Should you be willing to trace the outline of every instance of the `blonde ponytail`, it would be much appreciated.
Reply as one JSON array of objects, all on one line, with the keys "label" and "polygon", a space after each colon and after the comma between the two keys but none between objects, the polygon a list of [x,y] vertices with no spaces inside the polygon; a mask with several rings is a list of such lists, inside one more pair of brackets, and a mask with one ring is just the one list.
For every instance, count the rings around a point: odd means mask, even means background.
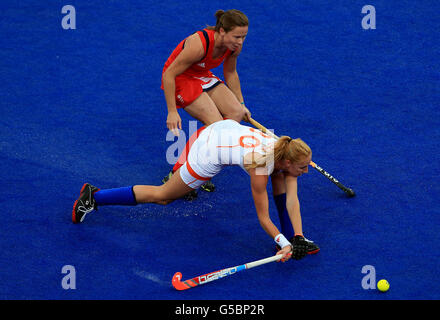
[{"label": "blonde ponytail", "polygon": [[293,162],[298,162],[307,157],[311,154],[311,149],[301,138],[293,139],[287,136],[283,136],[278,139],[275,145],[274,152],[274,162],[279,161],[284,159],[289,160]]},{"label": "blonde ponytail", "polygon": [[247,170],[255,168],[265,167],[271,164],[281,160],[289,160],[295,163],[299,162],[310,155],[312,151],[310,147],[300,138],[294,139],[287,136],[281,136],[277,141],[271,151],[263,155],[259,154],[256,155],[252,153],[252,159],[246,159],[244,165],[245,169]]}]

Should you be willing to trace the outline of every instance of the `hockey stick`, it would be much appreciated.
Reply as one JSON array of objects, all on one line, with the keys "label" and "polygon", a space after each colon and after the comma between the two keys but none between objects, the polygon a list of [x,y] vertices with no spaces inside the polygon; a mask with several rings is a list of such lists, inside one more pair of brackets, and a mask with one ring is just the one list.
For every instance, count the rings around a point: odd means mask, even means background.
[{"label": "hockey stick", "polygon": [[223,269],[196,277],[188,280],[181,281],[183,275],[179,272],[175,273],[172,279],[172,283],[175,289],[180,290],[184,290],[192,288],[233,274],[245,270],[268,263],[282,259],[283,254],[279,254],[267,258],[255,261],[245,264],[233,267]]},{"label": "hockey stick", "polygon": [[[311,160],[310,165],[336,185],[350,197],[354,197],[355,193],[352,189],[345,186],[330,174],[322,168],[312,161]],[[249,121],[253,126],[259,129],[265,133],[270,135],[276,139],[279,139],[279,137],[255,120],[251,118],[250,117]]]}]

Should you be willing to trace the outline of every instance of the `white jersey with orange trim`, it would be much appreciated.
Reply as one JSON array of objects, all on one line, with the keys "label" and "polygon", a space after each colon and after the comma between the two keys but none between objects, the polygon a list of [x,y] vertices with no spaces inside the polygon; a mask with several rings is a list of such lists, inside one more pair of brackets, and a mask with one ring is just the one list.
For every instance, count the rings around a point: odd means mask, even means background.
[{"label": "white jersey with orange trim", "polygon": [[[189,152],[186,163],[180,169],[180,174],[184,182],[189,186],[195,189],[208,180],[220,172],[223,166],[234,165],[238,165],[246,171],[244,165],[244,157],[251,152],[258,153],[264,156],[270,154],[275,144],[276,140],[272,137],[252,127],[244,126],[233,120],[222,120],[214,123],[207,127],[199,136],[193,144]],[[274,171],[273,162],[268,159],[266,168],[257,168],[264,174],[270,175]]]}]

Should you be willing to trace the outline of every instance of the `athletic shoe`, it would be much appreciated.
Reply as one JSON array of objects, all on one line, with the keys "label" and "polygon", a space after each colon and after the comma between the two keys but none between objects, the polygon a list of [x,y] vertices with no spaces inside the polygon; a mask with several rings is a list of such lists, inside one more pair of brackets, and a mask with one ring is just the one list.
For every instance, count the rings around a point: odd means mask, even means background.
[{"label": "athletic shoe", "polygon": [[191,191],[182,197],[185,201],[191,201],[195,200],[198,196],[198,194],[196,190],[193,190]]},{"label": "athletic shoe", "polygon": [[79,198],[75,202],[73,206],[72,219],[73,223],[78,223],[82,222],[87,214],[94,210],[97,210],[97,206],[96,202],[93,197],[93,194],[100,190],[86,182],[81,189]]},{"label": "athletic shoe", "polygon": [[210,179],[209,181],[208,181],[202,185],[201,184],[201,189],[207,192],[214,192],[215,190],[215,186]]},{"label": "athletic shoe", "polygon": [[[320,250],[320,248],[312,241],[305,238],[304,239],[307,243],[307,254],[309,254],[309,255],[318,253]],[[278,245],[276,245],[276,251],[281,250],[281,247]],[[288,241],[292,243],[294,239],[295,238],[292,238]]]},{"label": "athletic shoe", "polygon": [[165,183],[170,179],[173,174],[173,173],[171,170],[162,180],[163,183]]}]

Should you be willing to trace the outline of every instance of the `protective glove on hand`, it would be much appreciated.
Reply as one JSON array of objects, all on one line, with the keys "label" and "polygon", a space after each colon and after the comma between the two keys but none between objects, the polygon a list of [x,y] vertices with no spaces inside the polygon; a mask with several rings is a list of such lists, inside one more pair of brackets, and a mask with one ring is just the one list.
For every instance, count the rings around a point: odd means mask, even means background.
[{"label": "protective glove on hand", "polygon": [[295,260],[299,260],[303,258],[307,255],[307,242],[303,236],[301,235],[297,235],[293,238],[292,245],[292,256]]}]

